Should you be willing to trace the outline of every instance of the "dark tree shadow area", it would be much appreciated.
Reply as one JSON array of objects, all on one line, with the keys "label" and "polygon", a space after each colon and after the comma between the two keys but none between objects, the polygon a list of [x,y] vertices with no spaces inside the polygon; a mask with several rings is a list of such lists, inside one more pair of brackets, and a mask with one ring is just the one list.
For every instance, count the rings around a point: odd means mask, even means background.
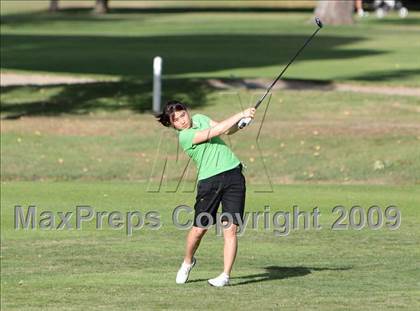
[{"label": "dark tree shadow area", "polygon": [[[4,86],[0,89],[3,96],[0,107],[1,119],[17,119],[24,116],[54,116],[62,114],[69,114],[82,115],[97,111],[114,112],[120,110],[130,110],[137,113],[152,112],[152,90],[153,86],[151,80],[140,80],[133,78],[126,78],[119,81],[108,81],[73,84],[27,85]],[[229,88],[238,88],[252,90],[265,90],[270,81],[255,81],[238,78],[219,78],[211,80],[200,78],[172,78],[163,80],[163,101],[171,99],[177,99],[187,103],[189,107],[196,108],[209,104],[207,97],[213,91]],[[289,79],[282,82],[283,87],[290,90],[334,90],[332,81],[321,81]],[[46,95],[44,100],[28,100],[28,98],[39,98],[39,94],[48,94],[52,92],[54,95]],[[14,92],[18,93],[21,101],[17,100]]]},{"label": "dark tree shadow area", "polygon": [[[285,279],[295,277],[299,277],[311,274],[313,270],[314,271],[343,271],[353,269],[350,267],[340,267],[336,268],[322,267],[307,267],[303,266],[291,267],[269,266],[264,268],[266,272],[262,273],[236,277],[231,278],[230,286],[236,286],[261,282],[277,280]],[[207,281],[207,279],[196,279],[188,281],[188,283],[199,282]]]},{"label": "dark tree shadow area", "polygon": [[313,8],[309,7],[268,7],[247,6],[246,1],[240,7],[218,6],[211,6],[189,7],[172,7],[138,8],[112,8],[111,6],[110,13],[113,14],[128,14],[132,13],[139,14],[149,13],[153,14],[170,13],[242,13],[247,12],[264,13],[287,12],[313,12]]},{"label": "dark tree shadow area", "polygon": [[[3,119],[17,119],[24,116],[54,116],[62,114],[72,114],[81,115],[97,111],[114,112],[120,110],[129,110],[140,113],[145,112],[151,112],[152,108],[152,81],[138,81],[134,79],[126,79],[116,82],[105,82],[74,84],[31,86],[10,86],[1,88],[2,95],[6,95],[10,92],[25,89],[25,92],[38,94],[41,92],[48,92],[48,89],[59,88],[63,90],[45,100],[19,102],[2,100],[0,108],[1,114]],[[164,91],[162,95],[164,101],[175,98],[186,102],[192,109],[206,104],[206,96],[213,89],[205,80],[195,79],[169,79],[163,81]]]},{"label": "dark tree shadow area", "polygon": [[[240,68],[255,68],[275,65],[280,66],[286,64],[307,38],[307,35],[276,35],[240,34],[150,36],[144,37],[122,36],[81,36],[27,35],[5,34],[1,36],[1,68],[6,69],[17,69],[21,70],[84,74],[107,74],[128,77],[132,76],[146,78],[150,77],[153,57],[158,55],[164,57],[164,75],[173,75],[197,73],[207,73]],[[359,57],[387,53],[384,51],[365,49],[345,49],[341,47],[364,39],[360,37],[351,37],[329,36],[323,35],[314,40],[300,56],[297,61],[314,60],[355,59]]]},{"label": "dark tree shadow area", "polygon": [[[138,112],[151,110],[152,96],[151,74],[153,57],[157,55],[164,57],[163,74],[167,78],[163,85],[164,99],[177,98],[185,100],[192,105],[206,105],[206,95],[213,90],[206,81],[193,78],[180,78],[184,75],[192,74],[205,76],[223,70],[272,66],[283,67],[307,38],[307,35],[275,35],[239,34],[152,36],[144,37],[122,36],[83,36],[27,35],[5,34],[1,36],[1,69],[12,69],[58,73],[91,74],[101,74],[119,76],[122,81],[69,85],[63,85],[59,93],[40,101],[9,101],[7,96],[2,98],[1,110],[3,118],[18,118],[22,116],[49,115],[56,115],[64,113],[84,114],[97,109],[112,111],[123,109],[129,109]],[[360,37],[319,36],[300,57],[298,61],[311,60],[352,59],[368,55],[377,55],[387,52],[367,49],[342,49],[342,46],[364,39]],[[22,90],[27,88],[29,92],[57,86],[20,86]],[[2,87],[2,95],[14,90],[18,93],[17,87]]]},{"label": "dark tree shadow area", "polygon": [[[381,71],[375,71],[366,73],[362,75],[353,76],[351,77],[347,77],[351,80],[370,81],[382,81],[395,80],[404,79],[408,77],[418,76],[420,82],[420,68],[419,66],[419,69],[400,69]],[[418,65],[420,66],[420,64],[420,62]]]}]

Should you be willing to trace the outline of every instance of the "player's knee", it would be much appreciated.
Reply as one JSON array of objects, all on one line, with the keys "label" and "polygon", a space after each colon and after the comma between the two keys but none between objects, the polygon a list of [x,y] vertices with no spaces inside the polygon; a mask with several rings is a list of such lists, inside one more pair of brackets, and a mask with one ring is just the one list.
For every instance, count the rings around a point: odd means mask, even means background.
[{"label": "player's knee", "polygon": [[204,236],[204,235],[207,231],[207,229],[206,228],[194,227],[192,228],[194,235],[198,238],[200,238]]},{"label": "player's knee", "polygon": [[237,229],[237,225],[224,221],[222,223],[224,227],[224,236],[227,238],[231,237],[232,238],[236,237]]}]

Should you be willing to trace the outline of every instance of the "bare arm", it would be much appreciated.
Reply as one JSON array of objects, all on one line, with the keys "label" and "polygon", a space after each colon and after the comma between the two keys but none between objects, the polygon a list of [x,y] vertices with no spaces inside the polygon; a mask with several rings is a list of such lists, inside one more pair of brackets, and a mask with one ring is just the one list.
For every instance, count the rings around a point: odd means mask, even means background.
[{"label": "bare arm", "polygon": [[239,130],[239,126],[238,128],[237,124],[236,124],[230,128],[226,133],[227,135],[231,135],[235,133]]},{"label": "bare arm", "polygon": [[[238,124],[234,124],[231,128],[227,130],[224,134],[229,135],[231,135],[238,131],[239,129],[237,125]],[[210,127],[212,127],[216,126],[219,122],[217,122],[213,120],[210,119]]]},{"label": "bare arm", "polygon": [[222,134],[227,132],[234,126],[244,117],[249,117],[253,118],[255,113],[255,108],[249,108],[232,116],[227,119],[218,123],[213,121],[210,128],[201,131],[197,131],[193,139],[193,144],[198,144],[208,140],[214,137],[220,136]]}]

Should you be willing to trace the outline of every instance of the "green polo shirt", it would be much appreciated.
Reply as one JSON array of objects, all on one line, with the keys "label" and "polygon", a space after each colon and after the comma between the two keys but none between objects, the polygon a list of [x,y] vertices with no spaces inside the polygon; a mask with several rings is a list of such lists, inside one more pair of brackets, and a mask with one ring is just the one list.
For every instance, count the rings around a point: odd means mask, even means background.
[{"label": "green polo shirt", "polygon": [[179,143],[183,149],[188,155],[196,163],[198,171],[198,180],[204,179],[234,168],[241,163],[239,160],[220,137],[214,137],[207,141],[197,144],[193,144],[193,139],[196,132],[204,130],[210,127],[210,118],[201,114],[195,114],[192,118],[192,127],[178,132],[179,136]]}]

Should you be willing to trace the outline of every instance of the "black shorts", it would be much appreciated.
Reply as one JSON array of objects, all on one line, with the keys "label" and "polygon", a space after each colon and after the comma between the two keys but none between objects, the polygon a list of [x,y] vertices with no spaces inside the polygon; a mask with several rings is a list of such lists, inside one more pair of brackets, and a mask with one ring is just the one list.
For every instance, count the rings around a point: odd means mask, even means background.
[{"label": "black shorts", "polygon": [[228,221],[239,226],[239,219],[243,221],[245,202],[246,184],[244,175],[242,173],[242,164],[239,165],[233,169],[223,172],[205,179],[199,180],[197,187],[197,191],[196,202],[194,206],[195,211],[194,222],[194,226],[207,228],[211,225],[216,223],[216,217],[218,208],[221,201],[222,207],[221,221]]}]

